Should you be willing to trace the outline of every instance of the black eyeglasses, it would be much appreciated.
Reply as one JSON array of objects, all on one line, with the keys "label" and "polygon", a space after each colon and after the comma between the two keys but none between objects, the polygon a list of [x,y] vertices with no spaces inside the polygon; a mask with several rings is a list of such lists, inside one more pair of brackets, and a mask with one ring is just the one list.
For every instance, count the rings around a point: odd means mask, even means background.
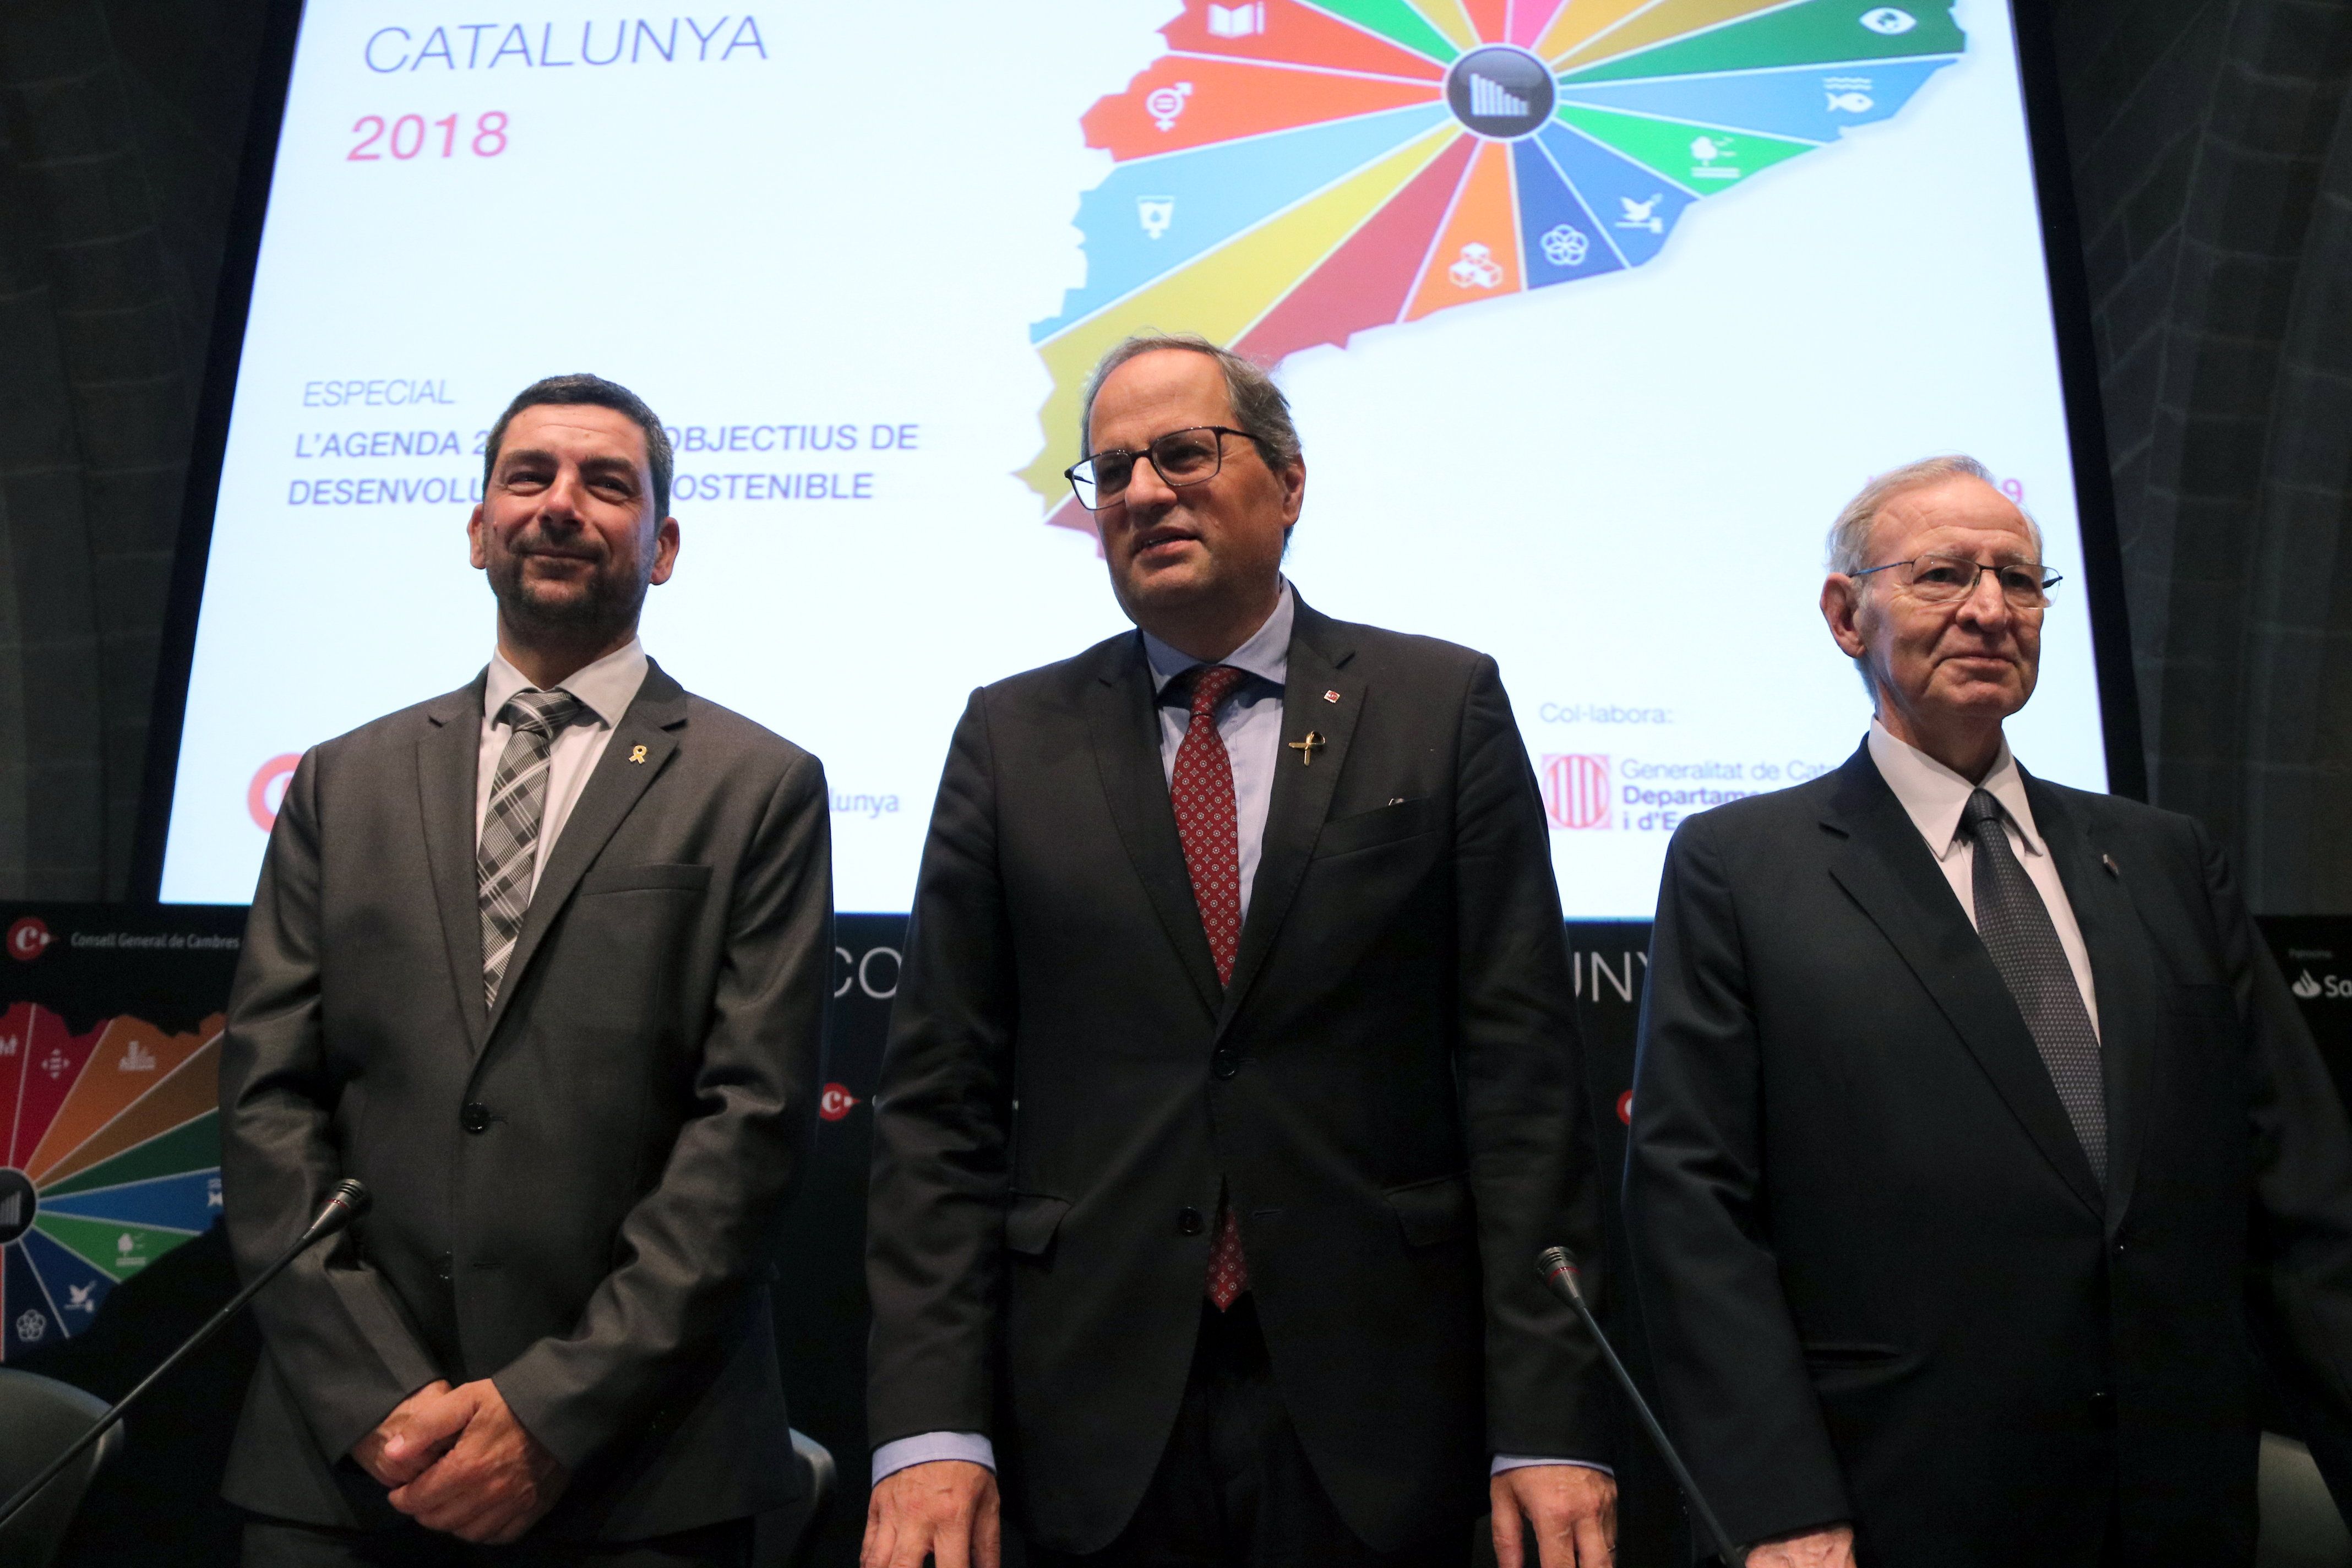
[{"label": "black eyeglasses", "polygon": [[1963,600],[1973,595],[1982,574],[1991,571],[1999,583],[2005,601],[2015,609],[2042,608],[2048,602],[2047,591],[2063,579],[2037,562],[1987,563],[1951,555],[1929,554],[1910,560],[1889,563],[1851,574],[1857,580],[1878,573],[1909,569],[1899,580],[1916,597],[1930,604],[1948,604]]},{"label": "black eyeglasses", "polygon": [[1248,432],[1225,426],[1206,426],[1173,431],[1156,438],[1142,452],[1113,448],[1096,453],[1064,471],[1080,504],[1091,511],[1099,510],[1118,502],[1130,484],[1137,458],[1147,458],[1162,480],[1171,487],[1197,485],[1215,477],[1221,469],[1223,436],[1254,439]]}]

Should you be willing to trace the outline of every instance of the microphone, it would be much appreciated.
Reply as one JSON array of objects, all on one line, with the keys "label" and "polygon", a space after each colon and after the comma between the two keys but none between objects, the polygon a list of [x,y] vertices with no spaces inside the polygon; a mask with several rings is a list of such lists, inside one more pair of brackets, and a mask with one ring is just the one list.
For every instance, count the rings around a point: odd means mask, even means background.
[{"label": "microphone", "polygon": [[1572,1254],[1564,1247],[1554,1246],[1538,1254],[1536,1269],[1548,1287],[1571,1307],[1597,1343],[1610,1370],[1664,1458],[1685,1498],[1698,1517],[1726,1568],[1744,1568],[1746,1555],[1728,1536],[1593,1315],[1580,1290],[1578,1266]]},{"label": "microphone", "polygon": [[0,1527],[4,1527],[46,1487],[121,1421],[128,1408],[159,1381],[226,1325],[250,1300],[310,1247],[338,1233],[368,1212],[373,1200],[365,1185],[354,1178],[338,1182],[308,1227],[274,1260],[37,1476],[0,1506]]}]

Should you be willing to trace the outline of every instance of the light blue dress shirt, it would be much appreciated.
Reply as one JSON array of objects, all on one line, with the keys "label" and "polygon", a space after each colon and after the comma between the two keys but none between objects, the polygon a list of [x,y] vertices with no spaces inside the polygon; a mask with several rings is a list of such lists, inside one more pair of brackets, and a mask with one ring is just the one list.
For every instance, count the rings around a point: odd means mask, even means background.
[{"label": "light blue dress shirt", "polygon": [[[1284,686],[1295,610],[1291,588],[1285,580],[1275,610],[1259,630],[1219,663],[1244,671],[1247,676],[1223,705],[1215,721],[1230,761],[1235,795],[1240,912],[1246,921],[1261,855],[1276,768],[1281,753]],[[1190,724],[1190,707],[1169,697],[1168,687],[1179,677],[1204,663],[1172,647],[1146,631],[1141,636],[1160,703],[1163,773],[1171,787],[1178,753]]]},{"label": "light blue dress shirt", "polygon": [[[1218,663],[1243,670],[1248,676],[1222,708],[1216,721],[1234,774],[1241,912],[1247,919],[1281,747],[1284,689],[1296,604],[1286,578],[1275,610],[1258,631]],[[937,1432],[893,1440],[874,1450],[873,1484],[898,1469],[937,1460],[961,1460],[994,1468],[992,1442],[979,1433]],[[1144,631],[1142,637],[1156,691],[1164,697],[1171,680],[1203,663]],[[1164,699],[1160,705],[1163,770],[1171,785],[1177,754],[1191,721],[1188,706]],[[1496,1456],[1493,1472],[1532,1465],[1570,1462],[1521,1456]]]}]

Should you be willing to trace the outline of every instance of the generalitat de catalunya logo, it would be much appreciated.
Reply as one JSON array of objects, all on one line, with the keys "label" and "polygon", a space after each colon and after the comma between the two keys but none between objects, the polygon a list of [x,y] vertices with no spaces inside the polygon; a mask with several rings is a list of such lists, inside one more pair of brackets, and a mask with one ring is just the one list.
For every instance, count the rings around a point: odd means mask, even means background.
[{"label": "generalitat de catalunya logo", "polygon": [[8,928],[5,940],[8,952],[16,961],[28,963],[39,957],[56,939],[40,917],[27,916],[16,920]]},{"label": "generalitat de catalunya logo", "polygon": [[247,804],[251,819],[264,832],[270,831],[287,786],[300,760],[299,753],[287,753],[271,758],[257,772],[248,786]]},{"label": "generalitat de catalunya logo", "polygon": [[1611,760],[1606,755],[1559,754],[1544,756],[1539,779],[1547,816],[1554,827],[1573,830],[1611,828],[1612,817]]}]

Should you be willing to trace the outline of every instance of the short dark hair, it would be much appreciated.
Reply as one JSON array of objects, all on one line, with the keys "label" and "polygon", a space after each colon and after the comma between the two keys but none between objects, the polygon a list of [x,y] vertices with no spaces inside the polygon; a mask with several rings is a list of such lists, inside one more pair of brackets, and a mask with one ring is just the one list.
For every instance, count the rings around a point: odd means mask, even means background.
[{"label": "short dark hair", "polygon": [[1129,361],[1147,353],[1167,350],[1194,353],[1214,360],[1223,373],[1231,405],[1240,426],[1248,433],[1269,469],[1286,474],[1301,460],[1302,449],[1286,398],[1264,367],[1197,334],[1147,331],[1132,335],[1112,347],[1096,366],[1085,387],[1080,413],[1080,455],[1091,456],[1091,415],[1099,389],[1112,373]]},{"label": "short dark hair", "polygon": [[665,429],[650,407],[629,389],[592,374],[579,373],[542,378],[516,395],[490,429],[485,449],[484,489],[488,489],[506,429],[513,417],[526,408],[541,405],[598,405],[619,412],[635,423],[644,433],[653,482],[656,521],[667,517],[674,455]]}]

